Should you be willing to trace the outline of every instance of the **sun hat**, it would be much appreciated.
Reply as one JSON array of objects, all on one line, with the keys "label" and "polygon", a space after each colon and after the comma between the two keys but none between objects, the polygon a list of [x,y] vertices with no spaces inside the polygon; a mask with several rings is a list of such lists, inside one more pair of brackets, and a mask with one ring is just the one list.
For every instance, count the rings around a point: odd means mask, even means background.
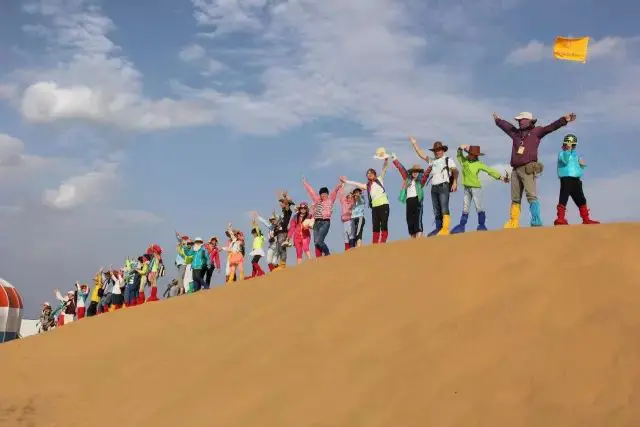
[{"label": "sun hat", "polygon": [[435,141],[437,142],[434,142],[433,147],[429,149],[430,151],[435,152],[441,150],[445,152],[449,151],[448,150],[448,146],[445,145],[441,142],[439,141]]},{"label": "sun hat", "polygon": [[410,173],[417,172],[421,173],[425,171],[424,170],[419,164],[415,164],[406,172]]},{"label": "sun hat", "polygon": [[374,159],[381,160],[385,160],[389,158],[391,156],[385,151],[387,150],[383,147],[378,147],[380,148],[377,148],[374,156],[373,157]]}]

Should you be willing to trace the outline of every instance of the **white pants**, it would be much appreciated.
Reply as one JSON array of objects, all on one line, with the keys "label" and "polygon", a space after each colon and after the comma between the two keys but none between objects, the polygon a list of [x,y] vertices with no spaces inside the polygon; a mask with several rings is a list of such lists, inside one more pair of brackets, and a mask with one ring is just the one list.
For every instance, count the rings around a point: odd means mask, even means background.
[{"label": "white pants", "polygon": [[484,210],[482,205],[483,197],[482,188],[471,188],[465,186],[464,188],[463,209],[463,213],[469,213],[471,201],[473,200],[476,210],[476,212],[483,212]]},{"label": "white pants", "polygon": [[74,320],[74,315],[72,314],[66,314],[65,312],[64,317],[64,324],[72,323]]},{"label": "white pants", "polygon": [[185,271],[183,285],[183,286],[186,292],[190,289],[190,285],[193,281],[192,270],[191,265],[187,265]]},{"label": "white pants", "polygon": [[343,233],[344,243],[350,243],[350,241],[354,238],[353,234],[354,230],[351,219],[350,221],[343,222]]}]

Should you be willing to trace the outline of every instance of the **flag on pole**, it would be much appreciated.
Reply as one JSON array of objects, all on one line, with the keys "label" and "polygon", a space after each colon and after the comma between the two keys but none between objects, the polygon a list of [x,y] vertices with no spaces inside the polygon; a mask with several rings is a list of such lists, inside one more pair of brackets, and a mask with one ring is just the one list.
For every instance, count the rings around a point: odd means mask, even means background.
[{"label": "flag on pole", "polygon": [[587,59],[589,39],[589,37],[573,38],[557,37],[555,41],[553,49],[554,57],[557,59],[578,62],[585,63]]}]

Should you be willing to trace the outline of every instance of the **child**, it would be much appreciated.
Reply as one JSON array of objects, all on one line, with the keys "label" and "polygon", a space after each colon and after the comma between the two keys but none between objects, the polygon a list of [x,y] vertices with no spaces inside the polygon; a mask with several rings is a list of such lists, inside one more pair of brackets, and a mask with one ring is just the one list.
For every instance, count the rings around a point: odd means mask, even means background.
[{"label": "child", "polygon": [[252,265],[252,271],[251,278],[259,276],[263,276],[265,273],[261,268],[259,264],[260,259],[265,255],[263,248],[265,238],[262,232],[257,223],[257,213],[253,220],[251,233],[253,237],[252,250],[250,254],[252,257],[251,263]]},{"label": "child", "polygon": [[313,230],[314,238],[315,253],[316,257],[326,256],[330,255],[330,251],[325,242],[326,236],[328,235],[333,208],[337,195],[338,190],[341,185],[339,182],[330,194],[328,187],[321,187],[317,195],[307,180],[303,176],[303,185],[313,202],[312,207],[313,211],[312,216],[314,220]]},{"label": "child", "polygon": [[584,195],[581,178],[586,164],[582,158],[578,156],[576,150],[577,138],[574,134],[569,134],[564,137],[562,149],[558,156],[557,170],[560,181],[560,188],[559,201],[557,207],[557,218],[554,222],[554,225],[568,225],[566,218],[566,205],[570,196],[578,207],[580,215],[584,224],[599,224],[599,222],[590,218],[586,199]]},{"label": "child", "polygon": [[278,254],[277,239],[276,234],[276,229],[278,225],[278,218],[274,211],[268,221],[255,212],[255,214],[258,220],[266,227],[268,231],[267,235],[268,241],[268,247],[266,256],[269,270],[272,271],[277,267],[279,263]]},{"label": "child", "polygon": [[288,237],[291,242],[292,240],[296,251],[297,264],[302,264],[303,254],[306,254],[308,259],[311,259],[310,246],[311,235],[310,230],[313,226],[314,221],[309,214],[308,204],[306,202],[302,202],[298,205],[297,212],[291,220],[289,227]]},{"label": "child", "polygon": [[363,232],[365,223],[365,203],[362,194],[362,190],[359,188],[355,188],[351,191],[353,202],[351,213],[351,224],[352,232],[351,234],[353,237],[350,243],[351,248],[360,247],[362,243]]},{"label": "child", "polygon": [[397,158],[394,153],[392,156],[393,164],[398,170],[403,180],[403,184],[399,198],[400,202],[406,205],[406,218],[409,235],[413,238],[421,237],[423,232],[423,226],[422,217],[423,211],[424,187],[428,180],[430,170],[426,172],[420,165],[416,164],[408,171]]},{"label": "child", "polygon": [[366,174],[367,180],[367,184],[349,180],[344,176],[340,178],[343,183],[348,184],[367,191],[369,200],[369,206],[372,211],[373,244],[385,244],[388,238],[388,224],[390,212],[390,207],[388,198],[383,181],[389,166],[388,158],[384,160],[382,172],[378,175],[376,170],[372,168],[368,169]]},{"label": "child", "polygon": [[349,250],[352,246],[350,245],[354,238],[352,225],[351,221],[352,217],[352,209],[354,204],[353,195],[350,193],[345,194],[344,189],[344,183],[341,183],[340,188],[339,186],[338,194],[342,209],[341,215],[341,219],[343,223],[343,232],[345,251]]},{"label": "child", "polygon": [[[503,176],[496,170],[487,166],[479,160],[479,157],[484,155],[481,151],[480,146],[461,145],[457,151],[457,158],[462,168],[464,194],[463,205],[463,212],[461,218],[460,223],[452,229],[451,234],[464,233],[469,213],[471,201],[473,201],[475,206],[478,217],[477,231],[486,231],[487,228],[485,224],[486,216],[482,203],[483,197],[481,182],[479,178],[479,173],[483,171],[493,178],[508,183],[508,178]],[[464,150],[468,153],[466,157],[463,153]]]},{"label": "child", "polygon": [[144,255],[139,258],[139,263],[136,271],[140,278],[138,292],[137,305],[141,305],[145,303],[145,288],[147,284],[147,276],[149,272],[149,259],[147,255]]},{"label": "child", "polygon": [[227,260],[228,264],[228,276],[227,283],[235,281],[236,276],[236,272],[239,280],[244,280],[244,272],[243,267],[244,257],[242,251],[243,242],[240,237],[240,233],[232,228],[232,224],[229,224],[227,228],[226,233],[230,239],[229,247],[225,248],[228,252]]}]

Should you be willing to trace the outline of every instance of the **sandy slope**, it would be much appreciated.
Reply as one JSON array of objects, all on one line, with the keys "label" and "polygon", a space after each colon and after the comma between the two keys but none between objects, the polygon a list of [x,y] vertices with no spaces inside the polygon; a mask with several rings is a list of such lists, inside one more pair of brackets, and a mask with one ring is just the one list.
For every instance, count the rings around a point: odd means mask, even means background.
[{"label": "sandy slope", "polygon": [[467,234],[364,248],[226,288],[85,320],[44,336],[32,337],[0,347],[0,426],[149,426],[294,427],[533,426],[537,427],[640,426],[640,260],[640,223]]}]

